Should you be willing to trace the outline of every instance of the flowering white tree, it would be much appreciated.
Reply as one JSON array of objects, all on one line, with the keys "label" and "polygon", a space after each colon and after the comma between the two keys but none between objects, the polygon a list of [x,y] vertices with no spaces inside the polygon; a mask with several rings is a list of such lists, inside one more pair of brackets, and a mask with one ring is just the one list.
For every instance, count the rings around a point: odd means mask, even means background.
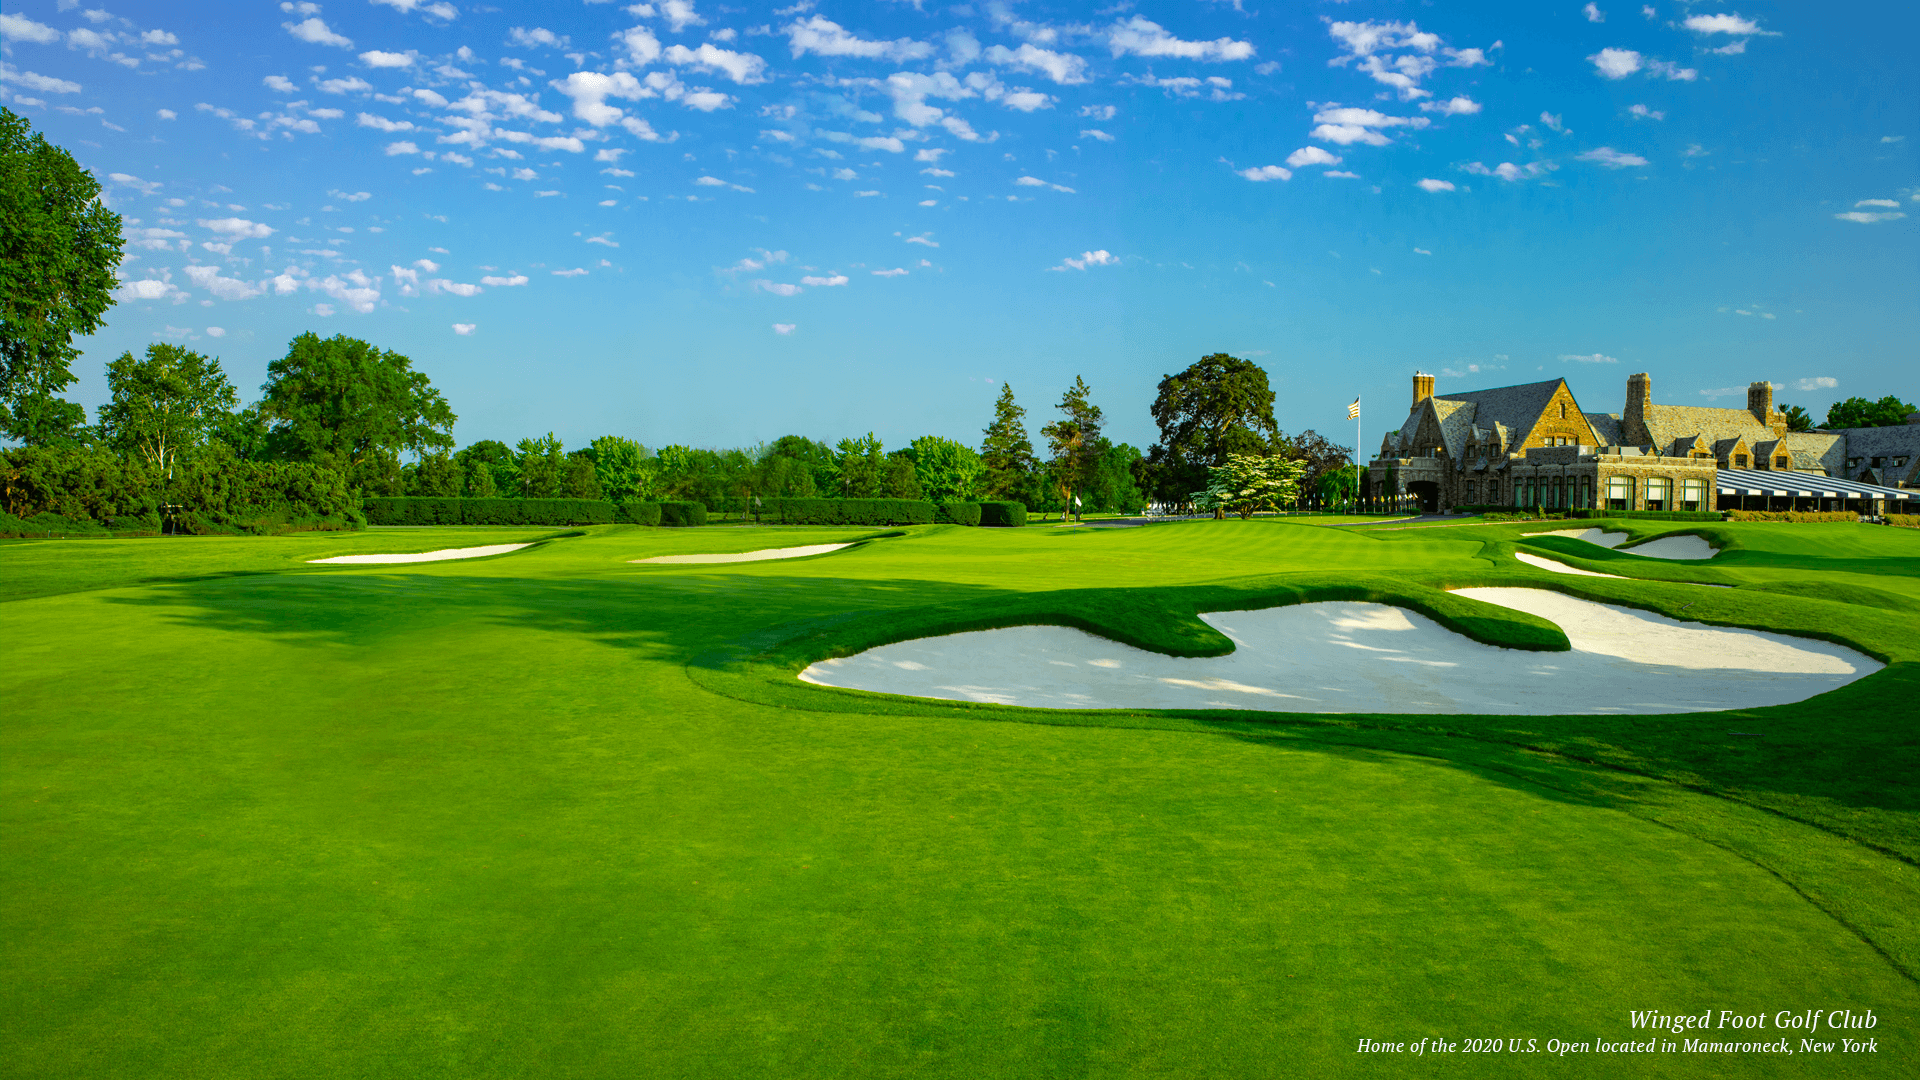
[{"label": "flowering white tree", "polygon": [[1260,509],[1274,509],[1297,498],[1300,478],[1306,467],[1304,463],[1277,457],[1230,454],[1224,464],[1210,468],[1208,489],[1193,494],[1192,499],[1197,508],[1213,511],[1219,519],[1230,509],[1246,519]]}]

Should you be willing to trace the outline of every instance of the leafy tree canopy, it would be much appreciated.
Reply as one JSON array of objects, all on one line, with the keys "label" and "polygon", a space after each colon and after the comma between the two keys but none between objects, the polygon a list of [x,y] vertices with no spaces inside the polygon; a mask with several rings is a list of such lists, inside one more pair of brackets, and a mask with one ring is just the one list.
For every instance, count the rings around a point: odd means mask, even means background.
[{"label": "leafy tree canopy", "polygon": [[112,400],[100,409],[102,431],[108,443],[122,450],[136,453],[162,473],[168,473],[182,451],[191,451],[237,404],[237,393],[217,361],[169,342],[150,344],[142,360],[127,352],[108,364],[106,375]]},{"label": "leafy tree canopy", "polygon": [[1066,390],[1057,407],[1063,418],[1043,427],[1042,434],[1049,446],[1053,477],[1060,496],[1064,512],[1073,508],[1075,494],[1085,488],[1097,470],[1101,429],[1103,421],[1102,411],[1090,401],[1091,389],[1078,374],[1073,385]]},{"label": "leafy tree canopy", "polygon": [[592,462],[598,483],[606,498],[616,501],[647,497],[653,481],[654,469],[651,452],[634,440],[612,435],[596,438],[584,452]]},{"label": "leafy tree canopy", "polygon": [[1161,445],[1175,462],[1191,461],[1208,466],[1223,463],[1229,454],[1267,454],[1279,435],[1273,412],[1274,394],[1263,369],[1249,361],[1218,353],[1206,356],[1177,375],[1170,375],[1162,379],[1151,412],[1161,432]]},{"label": "leafy tree canopy", "polygon": [[1829,408],[1825,425],[1828,429],[1897,426],[1905,424],[1907,416],[1915,411],[1915,407],[1891,394],[1871,402],[1861,397],[1851,397],[1835,404]]},{"label": "leafy tree canopy", "polygon": [[1795,432],[1804,432],[1811,431],[1814,426],[1814,421],[1811,415],[1803,408],[1797,405],[1781,405],[1780,410],[1786,418],[1789,430]]},{"label": "leafy tree canopy", "polygon": [[113,304],[114,272],[122,260],[121,218],[99,202],[100,185],[65,150],[51,145],[20,116],[0,106],[0,432],[33,446],[67,439],[85,421],[85,408],[55,396],[75,381],[70,365],[78,353],[71,340],[101,328],[105,311]]},{"label": "leafy tree canopy", "polygon": [[1297,498],[1300,480],[1305,468],[1304,463],[1279,457],[1265,457],[1231,453],[1225,462],[1210,469],[1208,489],[1193,494],[1192,500],[1198,507],[1214,510],[1218,516],[1232,510],[1246,520],[1256,511],[1274,509]]},{"label": "leafy tree canopy", "polygon": [[324,340],[309,332],[293,339],[286,356],[271,362],[260,408],[272,425],[271,439],[279,453],[287,458],[332,464],[342,469],[356,487],[371,491],[389,491],[398,483],[398,457],[402,450],[420,454],[452,449],[451,430],[456,417],[424,373],[413,370],[407,357],[340,334]]},{"label": "leafy tree canopy", "polygon": [[954,440],[928,434],[914,440],[904,452],[912,462],[918,484],[927,499],[937,502],[971,500],[978,497],[979,482],[985,469],[980,456],[969,447]]},{"label": "leafy tree canopy", "polygon": [[881,441],[870,431],[864,437],[843,439],[836,445],[836,467],[839,495],[849,498],[880,498],[887,479],[885,457]]}]

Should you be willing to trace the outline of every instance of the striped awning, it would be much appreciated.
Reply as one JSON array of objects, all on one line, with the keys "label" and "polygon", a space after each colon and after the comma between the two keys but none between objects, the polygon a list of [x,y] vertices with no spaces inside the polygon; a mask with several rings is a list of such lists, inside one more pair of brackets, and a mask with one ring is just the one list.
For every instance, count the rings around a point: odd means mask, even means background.
[{"label": "striped awning", "polygon": [[1837,478],[1785,471],[1739,470],[1720,469],[1718,473],[1717,492],[1723,495],[1740,495],[1887,500],[1911,500],[1917,493],[1913,491],[1890,488]]}]

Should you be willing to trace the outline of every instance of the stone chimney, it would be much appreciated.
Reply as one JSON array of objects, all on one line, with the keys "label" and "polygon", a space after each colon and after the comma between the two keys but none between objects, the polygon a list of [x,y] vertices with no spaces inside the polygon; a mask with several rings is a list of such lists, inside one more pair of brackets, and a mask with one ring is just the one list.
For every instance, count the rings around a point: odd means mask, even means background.
[{"label": "stone chimney", "polygon": [[1635,373],[1628,378],[1626,398],[1622,415],[1621,432],[1623,442],[1628,445],[1649,445],[1653,440],[1645,421],[1645,411],[1651,404],[1651,384],[1650,375],[1646,373]]},{"label": "stone chimney", "polygon": [[1758,423],[1764,426],[1772,426],[1774,413],[1773,404],[1773,385],[1765,380],[1750,383],[1747,393],[1748,409],[1755,417]]},{"label": "stone chimney", "polygon": [[1413,393],[1412,404],[1415,408],[1424,401],[1433,396],[1435,376],[1417,372],[1413,375]]},{"label": "stone chimney", "polygon": [[1909,426],[1920,426],[1920,410],[1907,415],[1905,419],[1905,424]]}]

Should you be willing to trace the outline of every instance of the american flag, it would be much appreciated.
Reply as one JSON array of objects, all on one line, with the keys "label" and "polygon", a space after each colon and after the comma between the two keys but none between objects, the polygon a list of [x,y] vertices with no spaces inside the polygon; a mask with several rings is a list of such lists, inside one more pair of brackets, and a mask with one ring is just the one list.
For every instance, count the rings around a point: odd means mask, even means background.
[{"label": "american flag", "polygon": [[1357,396],[1355,400],[1349,407],[1347,417],[1349,419],[1358,419],[1360,415],[1360,400]]}]

